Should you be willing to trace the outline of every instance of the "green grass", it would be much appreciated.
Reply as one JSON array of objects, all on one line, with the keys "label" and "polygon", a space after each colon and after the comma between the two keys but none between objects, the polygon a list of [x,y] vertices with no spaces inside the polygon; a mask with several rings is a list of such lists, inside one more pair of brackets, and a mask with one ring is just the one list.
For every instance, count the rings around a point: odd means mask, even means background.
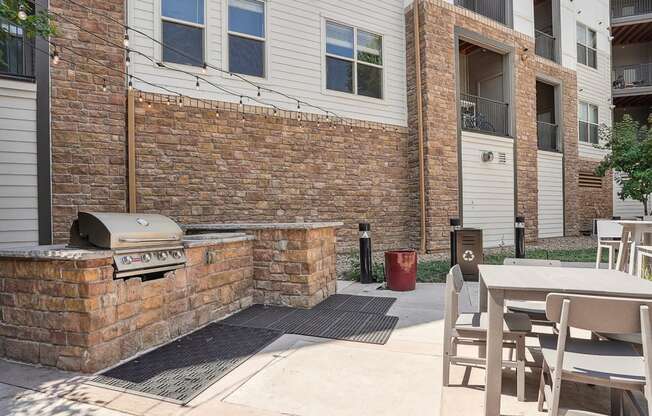
[{"label": "green grass", "polygon": [[[567,262],[595,262],[596,249],[593,248],[589,249],[565,250],[532,250],[526,251],[526,257],[534,259],[552,259]],[[421,282],[440,283],[445,281],[446,275],[450,268],[450,260],[420,261],[417,268],[417,281]],[[359,262],[357,253],[353,253],[349,255],[349,271],[345,277],[349,280],[359,280],[360,275],[359,266]],[[513,251],[505,251],[504,253],[485,256],[484,264],[502,264],[505,258],[513,257]],[[384,266],[383,262],[374,262],[372,270],[372,275],[375,281],[380,282],[384,282]],[[603,257],[603,261],[607,262],[608,258],[606,254]]]}]

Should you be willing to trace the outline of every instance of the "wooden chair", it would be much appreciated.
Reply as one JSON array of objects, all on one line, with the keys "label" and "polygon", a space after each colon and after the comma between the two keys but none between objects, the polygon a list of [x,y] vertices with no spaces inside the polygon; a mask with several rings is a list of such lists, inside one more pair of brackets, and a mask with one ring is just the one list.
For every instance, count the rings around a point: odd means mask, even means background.
[{"label": "wooden chair", "polygon": [[[559,405],[562,381],[567,380],[579,383],[598,385],[610,387],[612,392],[612,414],[620,414],[622,407],[622,391],[643,391],[648,403],[652,403],[652,390],[650,386],[652,379],[652,331],[650,310],[652,306],[652,301],[636,299],[552,293],[547,296],[546,305],[546,313],[549,320],[559,323],[560,330],[558,335],[540,335],[539,339],[543,357],[543,369],[541,377],[538,403],[539,411],[543,411],[544,400],[548,405],[548,414],[552,416],[574,414],[567,410],[560,410]],[[638,353],[632,344],[620,341],[570,338],[566,329],[570,326],[590,331],[620,334],[642,333],[643,346],[643,354]],[[588,415],[593,413],[577,412]]]},{"label": "wooden chair", "polygon": [[[546,317],[544,301],[510,301],[506,302],[507,309],[511,312],[524,313],[528,315],[531,321],[545,325],[554,325]],[[502,264],[506,265],[533,266],[544,267],[561,267],[561,261],[557,260],[535,259],[511,258],[506,258]]]},{"label": "wooden chair", "polygon": [[[486,338],[488,323],[488,317],[486,313],[459,313],[459,296],[464,284],[463,276],[458,264],[449,271],[446,283],[443,368],[443,386],[449,386],[450,364],[471,365],[486,365],[485,358],[458,356],[457,345],[486,345]],[[525,401],[525,335],[531,331],[531,322],[526,314],[516,313],[506,313],[504,319],[504,341],[507,348],[516,349],[516,360],[503,360],[503,367],[516,368],[517,378],[517,397],[519,401]]]},{"label": "wooden chair", "polygon": [[608,220],[597,220],[598,245],[596,259],[596,268],[599,270],[602,256],[602,250],[607,248],[609,255],[609,270],[613,269],[614,263],[614,251],[620,247],[623,230],[623,226],[616,221]]},{"label": "wooden chair", "polygon": [[643,263],[644,258],[648,258],[648,265],[652,259],[652,246],[639,246],[637,254],[637,276],[641,278],[645,277],[643,274],[644,270]]}]

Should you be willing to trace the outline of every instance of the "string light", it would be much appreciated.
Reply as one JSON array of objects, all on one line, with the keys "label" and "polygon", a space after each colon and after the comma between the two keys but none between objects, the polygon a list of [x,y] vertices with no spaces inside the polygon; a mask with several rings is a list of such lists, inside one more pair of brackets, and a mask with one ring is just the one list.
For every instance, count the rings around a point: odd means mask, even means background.
[{"label": "string light", "polygon": [[199,91],[200,89],[199,77],[196,77],[196,90]]},{"label": "string light", "polygon": [[56,48],[56,46],[51,56],[53,65],[57,65],[59,63],[60,59],[58,52]]},{"label": "string light", "polygon": [[219,109],[216,109],[215,113],[218,118],[220,117],[220,114]]},{"label": "string light", "polygon": [[205,63],[203,63],[202,70],[202,74],[206,75],[207,73],[207,64]]},{"label": "string light", "polygon": [[127,68],[129,66],[131,62],[130,55],[130,50],[127,50],[126,55],[126,64]]},{"label": "string light", "polygon": [[107,90],[107,85],[106,78],[103,78],[103,83],[102,88],[103,92],[106,92]]},{"label": "string light", "polygon": [[257,94],[258,97],[261,97],[261,89],[262,88],[258,87]]},{"label": "string light", "polygon": [[23,4],[20,4],[18,8],[18,13],[17,15],[19,20],[24,21],[27,19],[27,14],[25,8]]},{"label": "string light", "polygon": [[148,108],[151,109],[152,107],[152,102],[150,101],[148,101]]},{"label": "string light", "polygon": [[139,102],[143,103],[141,102],[143,102],[142,92],[139,92],[139,99],[138,97]]},{"label": "string light", "polygon": [[131,90],[132,92],[133,88],[132,76],[129,77],[128,88],[130,92]]},{"label": "string light", "polygon": [[128,47],[129,45],[129,37],[128,32],[125,28],[125,31],[123,43],[124,47]]},{"label": "string light", "polygon": [[166,105],[169,106],[170,104],[170,97],[168,96],[166,101]]},{"label": "string light", "polygon": [[300,103],[301,102],[297,100],[297,110],[300,110],[301,108]]},{"label": "string light", "polygon": [[243,107],[243,98],[241,95],[239,101],[239,106],[242,107]]}]

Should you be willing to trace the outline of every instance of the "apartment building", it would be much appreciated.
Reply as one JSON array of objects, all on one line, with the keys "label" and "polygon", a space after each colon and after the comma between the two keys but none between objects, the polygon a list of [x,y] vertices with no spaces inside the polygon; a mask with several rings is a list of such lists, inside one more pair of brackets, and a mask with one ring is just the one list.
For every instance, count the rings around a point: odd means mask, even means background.
[{"label": "apartment building", "polygon": [[[628,114],[642,125],[650,125],[649,117],[652,113],[652,1],[646,0],[611,0],[612,64],[612,89],[615,121],[621,121],[624,115]],[[626,217],[637,216],[642,216],[644,212],[642,204],[637,201],[627,200],[623,201],[618,198],[617,193],[619,189],[617,185],[614,190],[614,215]]]},{"label": "apartment building", "polygon": [[[577,234],[595,218],[612,216],[613,194],[611,177],[597,179],[592,172],[604,153],[596,148],[598,124],[611,124],[611,46],[609,40],[609,5],[607,1],[571,0],[422,0],[416,4],[419,21],[415,28],[415,5],[399,0],[325,1],[289,0],[191,0],[144,0],[74,1],[95,8],[96,13],[65,0],[51,0],[51,11],[75,18],[58,22],[60,62],[56,65],[35,52],[37,75],[2,81],[0,141],[12,142],[0,149],[0,174],[10,175],[0,186],[0,243],[64,241],[77,210],[161,212],[183,223],[344,220],[346,226],[338,233],[341,251],[356,247],[358,222],[371,221],[376,248],[423,247],[432,252],[448,249],[449,218],[461,218],[465,226],[483,228],[486,247],[513,244],[514,216],[525,215],[528,240]],[[15,82],[30,93],[22,113],[13,110]],[[30,154],[13,147],[23,134],[30,139]],[[15,119],[27,123],[26,133],[17,134]],[[23,189],[16,180],[22,168],[28,178]],[[130,52],[120,48],[127,34]],[[85,32],[101,33],[109,42]]]}]

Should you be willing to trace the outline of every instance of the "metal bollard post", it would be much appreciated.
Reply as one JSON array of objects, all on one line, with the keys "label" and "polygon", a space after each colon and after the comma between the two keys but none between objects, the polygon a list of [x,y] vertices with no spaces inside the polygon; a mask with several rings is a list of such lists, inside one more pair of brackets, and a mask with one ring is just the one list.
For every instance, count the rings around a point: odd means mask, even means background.
[{"label": "metal bollard post", "polygon": [[373,282],[372,269],[372,253],[371,242],[370,223],[359,223],[359,235],[360,257],[360,282],[364,284],[371,283]]},{"label": "metal bollard post", "polygon": [[517,216],[515,219],[515,258],[525,258],[525,216]]},{"label": "metal bollard post", "polygon": [[451,263],[451,268],[457,264],[458,264],[457,257],[457,234],[461,227],[461,222],[459,218],[451,218],[450,221],[451,230],[450,231],[450,241]]}]

